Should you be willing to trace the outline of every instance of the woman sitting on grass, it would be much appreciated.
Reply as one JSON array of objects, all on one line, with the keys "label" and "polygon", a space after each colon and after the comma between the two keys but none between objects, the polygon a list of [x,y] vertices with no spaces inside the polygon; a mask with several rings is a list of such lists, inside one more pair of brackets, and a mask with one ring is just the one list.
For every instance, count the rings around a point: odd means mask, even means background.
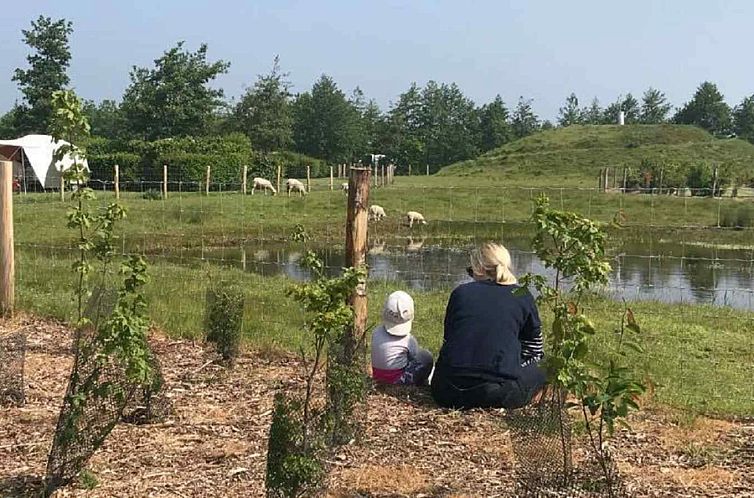
[{"label": "woman sitting on grass", "polygon": [[486,243],[472,252],[469,274],[475,281],[458,286],[451,294],[447,307],[444,324],[444,339],[431,384],[433,398],[441,406],[461,409],[472,408],[518,408],[526,405],[545,384],[545,372],[537,365],[543,356],[543,346],[538,313],[534,299],[530,294],[517,295],[513,292],[519,288],[516,277],[512,274],[510,254],[505,247],[492,243]]}]

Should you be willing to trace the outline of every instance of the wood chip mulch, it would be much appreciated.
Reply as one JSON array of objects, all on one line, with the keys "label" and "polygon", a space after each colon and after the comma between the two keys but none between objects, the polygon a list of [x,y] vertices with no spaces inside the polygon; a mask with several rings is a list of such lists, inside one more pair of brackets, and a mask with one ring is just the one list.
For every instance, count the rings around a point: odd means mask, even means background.
[{"label": "wood chip mulch", "polygon": [[[90,462],[89,468],[98,485],[89,491],[77,482],[55,492],[55,497],[243,497],[264,496],[265,453],[274,392],[280,389],[295,389],[301,386],[300,366],[295,358],[257,352],[246,353],[231,370],[213,363],[213,354],[200,343],[170,339],[154,333],[153,345],[159,356],[167,384],[166,396],[174,409],[165,422],[149,425],[119,424]],[[337,450],[330,460],[327,497],[512,497],[514,468],[509,436],[499,413],[479,411],[464,413],[442,410],[433,405],[426,391],[415,389],[377,389],[369,395],[365,427],[360,441]],[[754,423],[699,418],[690,424],[679,424],[660,410],[647,410],[632,420],[632,431],[622,430],[611,442],[615,459],[631,496],[672,497],[754,497]],[[24,316],[0,324],[0,337],[22,327],[27,331],[26,404],[20,407],[0,407],[0,497],[37,496],[72,360],[70,330],[56,322]]]}]

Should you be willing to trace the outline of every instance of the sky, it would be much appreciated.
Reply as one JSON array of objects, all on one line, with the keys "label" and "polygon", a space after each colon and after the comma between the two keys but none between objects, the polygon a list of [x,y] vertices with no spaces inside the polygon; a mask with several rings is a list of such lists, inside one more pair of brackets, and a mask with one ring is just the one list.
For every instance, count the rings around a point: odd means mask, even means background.
[{"label": "sky", "polygon": [[283,70],[289,72],[294,92],[306,91],[323,72],[332,76],[346,95],[358,86],[384,109],[414,82],[423,85],[429,80],[456,84],[479,105],[491,100],[499,93],[510,107],[522,96],[532,99],[535,111],[543,118],[554,120],[566,97],[574,91],[585,106],[596,96],[604,106],[629,92],[639,97],[649,85],[664,91],[675,107],[685,103],[702,80],[714,81],[732,106],[754,91],[754,66],[747,57],[753,38],[754,1],[746,0],[635,0],[631,1],[529,0],[514,1],[344,0],[301,1],[287,0],[26,0],[4,10],[0,22],[0,101],[0,113],[8,110],[21,95],[11,78],[14,68],[25,67],[27,51],[20,32],[41,14],[73,21],[71,83],[79,95],[91,100],[120,99],[128,83],[132,66],[151,66],[156,58],[181,39],[191,51],[206,41],[210,60],[225,59],[232,67],[212,85],[225,89],[226,97],[238,97],[262,73],[269,72],[274,56],[279,54]]}]

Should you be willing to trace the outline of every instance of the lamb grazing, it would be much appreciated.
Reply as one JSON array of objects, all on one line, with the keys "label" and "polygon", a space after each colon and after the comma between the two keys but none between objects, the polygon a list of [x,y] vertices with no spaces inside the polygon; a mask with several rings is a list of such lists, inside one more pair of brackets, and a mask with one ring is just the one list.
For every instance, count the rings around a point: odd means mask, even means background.
[{"label": "lamb grazing", "polygon": [[252,196],[257,188],[264,190],[266,196],[268,190],[270,190],[274,196],[277,192],[273,186],[271,182],[263,178],[255,177],[253,180],[253,185],[251,191]]},{"label": "lamb grazing", "polygon": [[381,220],[386,217],[384,209],[380,206],[375,204],[369,207],[369,218],[377,221]]},{"label": "lamb grazing", "polygon": [[349,186],[348,182],[345,182],[341,184],[341,189],[344,193],[348,193],[349,187]]},{"label": "lamb grazing", "polygon": [[287,194],[289,197],[291,192],[298,192],[302,196],[306,196],[306,188],[304,184],[300,181],[296,179],[287,179],[286,182],[286,188]]},{"label": "lamb grazing", "polygon": [[408,227],[412,228],[414,223],[420,223],[426,225],[427,222],[422,214],[418,212],[414,211],[410,211],[406,213],[406,217],[408,222]]}]

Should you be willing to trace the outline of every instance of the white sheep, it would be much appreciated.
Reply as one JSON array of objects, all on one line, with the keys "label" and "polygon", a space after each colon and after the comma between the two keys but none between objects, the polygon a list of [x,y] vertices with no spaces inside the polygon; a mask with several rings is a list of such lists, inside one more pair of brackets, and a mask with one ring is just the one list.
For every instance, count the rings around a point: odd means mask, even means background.
[{"label": "white sheep", "polygon": [[347,182],[345,182],[341,184],[341,189],[344,193],[348,193],[349,187],[349,183]]},{"label": "white sheep", "polygon": [[384,208],[378,205],[374,204],[369,207],[369,218],[378,221],[386,217],[386,214]]},{"label": "white sheep", "polygon": [[423,236],[421,239],[415,240],[409,236],[406,247],[406,252],[417,252],[421,250],[425,242],[425,238]]},{"label": "white sheep", "polygon": [[406,214],[407,221],[410,228],[413,227],[413,223],[420,223],[426,225],[427,223],[424,217],[421,213],[414,211],[408,211]]},{"label": "white sheep", "polygon": [[286,188],[287,194],[289,197],[291,192],[298,192],[302,196],[306,195],[306,188],[304,184],[300,181],[296,179],[287,179],[286,182]]},{"label": "white sheep", "polygon": [[277,192],[270,181],[263,178],[255,177],[253,180],[253,185],[251,191],[252,196],[257,188],[263,189],[266,196],[267,190],[271,191],[274,196]]}]

